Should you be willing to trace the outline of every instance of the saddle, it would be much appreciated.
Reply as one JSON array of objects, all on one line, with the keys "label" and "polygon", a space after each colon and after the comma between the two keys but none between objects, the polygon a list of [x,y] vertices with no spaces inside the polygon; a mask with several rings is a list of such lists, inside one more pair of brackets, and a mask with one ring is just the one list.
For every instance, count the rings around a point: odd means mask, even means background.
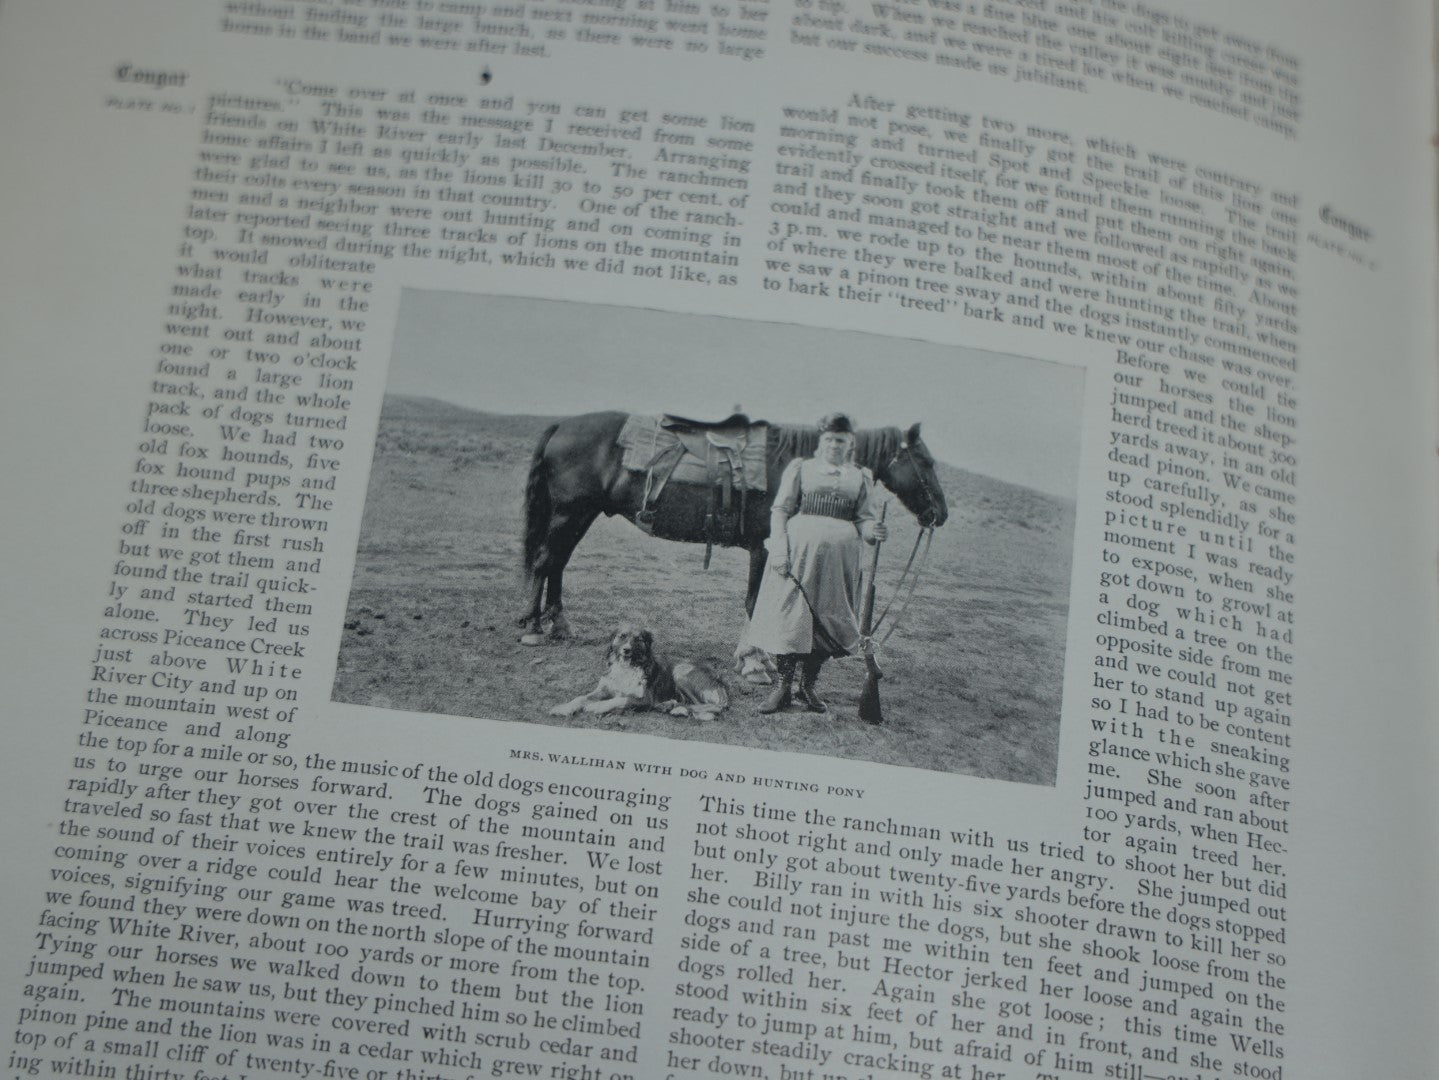
[{"label": "saddle", "polygon": [[[672,415],[650,416],[635,414],[628,415],[618,440],[624,451],[623,465],[629,470],[646,473],[644,495],[635,521],[644,531],[653,533],[656,505],[669,483],[704,487],[709,493],[703,534],[706,544],[704,567],[709,568],[714,543],[738,542],[742,537],[748,491],[766,491],[766,450],[768,426],[764,421],[754,422],[740,412],[719,421],[706,421]],[[738,495],[738,514],[733,514],[736,491]],[[728,531],[721,527],[733,519]]]},{"label": "saddle", "polygon": [[716,421],[706,421],[669,414],[665,414],[660,417],[661,425],[672,431],[681,432],[708,431],[726,436],[747,431],[750,427],[764,427],[763,421],[755,425],[745,413],[737,412],[722,420]]}]

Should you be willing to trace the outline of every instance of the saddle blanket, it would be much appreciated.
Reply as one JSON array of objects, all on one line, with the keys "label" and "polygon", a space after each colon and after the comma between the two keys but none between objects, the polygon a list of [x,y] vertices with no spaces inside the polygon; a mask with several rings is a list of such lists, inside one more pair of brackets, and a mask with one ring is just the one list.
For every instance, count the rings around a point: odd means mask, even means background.
[{"label": "saddle blanket", "polygon": [[679,457],[667,480],[684,484],[713,485],[728,471],[735,488],[761,492],[767,490],[766,465],[767,424],[742,422],[720,427],[699,424],[676,417],[638,414],[628,414],[617,440],[624,451],[623,466],[630,471],[646,471],[658,459],[657,472],[666,472],[674,455]]}]

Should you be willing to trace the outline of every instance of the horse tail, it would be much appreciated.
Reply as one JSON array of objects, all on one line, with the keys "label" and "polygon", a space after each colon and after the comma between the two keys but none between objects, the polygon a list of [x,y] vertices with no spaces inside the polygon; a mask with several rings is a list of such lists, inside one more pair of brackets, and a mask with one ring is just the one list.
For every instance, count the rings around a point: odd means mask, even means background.
[{"label": "horse tail", "polygon": [[539,569],[538,562],[547,537],[552,511],[552,503],[547,479],[545,457],[548,443],[560,424],[555,423],[546,428],[540,437],[532,456],[525,491],[525,523],[523,540],[524,556],[524,572],[526,580],[532,580]]}]

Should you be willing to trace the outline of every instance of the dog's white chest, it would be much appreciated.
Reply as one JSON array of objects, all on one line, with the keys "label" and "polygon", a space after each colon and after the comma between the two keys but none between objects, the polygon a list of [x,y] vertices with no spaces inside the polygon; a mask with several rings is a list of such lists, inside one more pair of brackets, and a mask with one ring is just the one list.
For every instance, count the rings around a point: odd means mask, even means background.
[{"label": "dog's white chest", "polygon": [[648,689],[644,669],[616,658],[611,663],[606,673],[602,684],[604,689],[613,695],[639,699],[645,697]]}]

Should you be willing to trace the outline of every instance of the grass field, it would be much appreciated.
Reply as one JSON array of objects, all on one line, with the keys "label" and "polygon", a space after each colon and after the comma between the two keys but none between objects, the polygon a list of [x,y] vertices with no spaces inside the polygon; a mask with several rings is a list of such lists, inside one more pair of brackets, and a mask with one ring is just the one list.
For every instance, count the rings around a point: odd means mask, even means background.
[{"label": "grass field", "polygon": [[[1054,783],[1074,516],[1072,503],[942,464],[938,469],[950,510],[906,618],[881,654],[884,725],[865,725],[855,715],[864,670],[858,662],[833,662],[825,667],[821,688],[832,709],[828,716],[795,711],[763,717],[755,709],[766,692],[731,675],[731,653],[742,628],[747,553],[717,549],[710,571],[701,571],[703,547],[650,538],[622,519],[600,519],[582,542],[565,576],[565,602],[575,636],[567,642],[524,648],[512,623],[526,605],[519,572],[524,477],[535,441],[548,418],[483,414],[433,400],[390,396],[382,414],[333,691],[336,701],[414,711],[605,729],[863,760],[1042,784]],[[728,681],[733,703],[721,717],[706,723],[654,713],[556,719],[547,709],[593,687],[611,630],[625,620],[651,627],[665,655],[705,661]],[[885,603],[913,542],[917,524],[895,501],[890,510],[891,535],[881,555],[879,606]]]}]

